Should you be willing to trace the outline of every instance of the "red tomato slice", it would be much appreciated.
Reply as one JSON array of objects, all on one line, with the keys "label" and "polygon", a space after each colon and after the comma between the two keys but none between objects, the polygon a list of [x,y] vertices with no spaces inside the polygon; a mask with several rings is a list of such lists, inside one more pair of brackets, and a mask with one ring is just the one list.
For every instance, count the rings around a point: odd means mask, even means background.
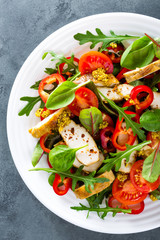
[{"label": "red tomato slice", "polygon": [[156,182],[151,183],[147,181],[142,177],[142,173],[143,165],[144,160],[140,160],[136,162],[135,162],[131,169],[130,174],[130,178],[132,183],[137,190],[142,192],[144,193],[148,193],[155,190],[156,189],[157,189],[160,183],[160,178],[158,178]]},{"label": "red tomato slice", "polygon": [[113,196],[120,202],[126,205],[130,205],[139,203],[143,201],[147,196],[147,193],[143,193],[139,191],[134,187],[132,183],[129,179],[125,181],[124,182],[120,181],[116,178],[113,184],[112,191]]},{"label": "red tomato slice", "polygon": [[112,196],[111,196],[108,201],[109,208],[110,207],[115,208],[117,207],[123,209],[130,209],[132,210],[131,213],[128,214],[137,214],[141,213],[144,209],[144,201],[141,202],[136,204],[129,205],[125,205],[121,203],[116,199]]},{"label": "red tomato slice", "polygon": [[80,71],[82,75],[88,73],[90,73],[95,70],[99,68],[103,68],[106,69],[106,73],[112,73],[113,71],[113,66],[112,62],[110,58],[104,54],[96,51],[91,51],[82,55],[79,61],[79,71]]},{"label": "red tomato slice", "polygon": [[98,107],[98,98],[96,96],[91,90],[84,87],[80,87],[82,88],[77,89],[75,93],[75,98],[71,104],[69,105],[68,106],[70,110],[74,115],[79,116],[81,110],[83,109],[90,108],[91,106],[99,108]]},{"label": "red tomato slice", "polygon": [[149,140],[153,141],[149,144],[148,144],[151,148],[155,149],[158,145],[158,144],[160,141],[160,137],[158,135],[154,137],[154,134],[156,133],[152,132],[148,132],[147,135],[146,139]]}]

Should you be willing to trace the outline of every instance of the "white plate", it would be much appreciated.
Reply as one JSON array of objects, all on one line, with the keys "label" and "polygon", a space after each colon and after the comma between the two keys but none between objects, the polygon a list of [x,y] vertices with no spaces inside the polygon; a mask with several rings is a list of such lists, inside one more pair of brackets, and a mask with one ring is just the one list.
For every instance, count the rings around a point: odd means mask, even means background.
[{"label": "white plate", "polygon": [[[42,172],[29,172],[28,169],[32,168],[31,161],[31,156],[37,140],[32,137],[28,132],[28,129],[36,124],[37,120],[33,111],[29,117],[19,117],[18,113],[25,104],[18,99],[23,96],[37,96],[37,92],[35,90],[31,90],[30,87],[34,82],[44,77],[44,68],[53,65],[49,57],[43,61],[40,59],[45,51],[52,50],[58,53],[64,53],[68,57],[73,51],[78,58],[84,52],[89,50],[89,44],[79,46],[78,41],[74,40],[73,35],[79,32],[83,33],[89,30],[93,33],[95,32],[95,28],[100,28],[105,34],[109,34],[109,30],[113,30],[117,34],[123,34],[144,35],[142,34],[147,33],[154,37],[159,37],[160,20],[155,19],[147,16],[128,13],[105,13],[84,18],[71,23],[63,27],[52,34],[48,37],[32,52],[23,65],[17,76],[12,89],[8,105],[7,120],[7,128],[9,144],[15,164],[21,176],[25,183],[38,200],[54,213],[71,223],[90,230],[106,233],[114,233],[118,234],[123,233],[132,233],[144,231],[155,228],[160,226],[160,211],[159,202],[153,202],[149,199],[145,200],[146,206],[144,212],[139,215],[127,215],[119,214],[114,218],[110,215],[107,216],[105,220],[101,220],[96,214],[91,213],[89,218],[86,219],[87,212],[78,212],[70,209],[71,206],[78,206],[80,201],[75,197],[73,192],[70,191],[66,196],[60,197],[55,194],[48,183],[48,173]],[[39,163],[39,167],[48,167],[44,159]],[[86,204],[85,199],[82,203]]]}]

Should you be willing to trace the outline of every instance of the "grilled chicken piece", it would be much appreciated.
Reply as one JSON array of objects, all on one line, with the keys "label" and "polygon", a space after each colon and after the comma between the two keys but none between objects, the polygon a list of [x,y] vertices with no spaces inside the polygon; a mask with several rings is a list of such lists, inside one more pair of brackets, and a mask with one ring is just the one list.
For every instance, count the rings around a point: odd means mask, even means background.
[{"label": "grilled chicken piece", "polygon": [[133,81],[137,80],[146,76],[159,70],[160,70],[160,60],[156,60],[158,61],[153,62],[150,64],[144,67],[135,69],[135,70],[124,73],[124,76],[127,82],[129,83]]},{"label": "grilled chicken piece", "polygon": [[[127,163],[125,158],[124,158],[121,163],[121,167],[120,167],[119,171],[125,173],[129,173],[131,169],[131,168],[135,162],[137,157],[137,151],[133,151],[131,154],[128,162]],[[138,140],[136,139],[133,145],[134,145],[138,144]],[[116,152],[121,152],[121,151],[117,149]]]},{"label": "grilled chicken piece", "polygon": [[140,154],[144,160],[145,159],[154,151],[154,149],[147,145],[146,145],[143,147],[142,148],[140,151],[141,154]]},{"label": "grilled chicken piece", "polygon": [[[99,161],[88,166],[84,166],[83,171],[88,172],[92,172],[97,170],[101,165],[104,159],[104,157],[102,153],[103,152],[99,152]],[[78,158],[76,158],[73,164],[74,167],[79,168],[82,164],[76,159]]]},{"label": "grilled chicken piece", "polygon": [[58,110],[57,111],[50,115],[46,118],[40,122],[35,126],[33,128],[29,129],[29,133],[31,133],[33,137],[39,138],[45,134],[49,132],[50,132],[50,130],[55,128],[59,117],[63,112],[65,110],[69,108],[62,108]]},{"label": "grilled chicken piece", "polygon": [[107,171],[97,177],[100,178],[106,178],[110,180],[108,182],[100,183],[95,183],[94,186],[94,190],[93,190],[90,188],[91,193],[87,192],[85,189],[85,185],[80,186],[82,187],[76,188],[74,192],[77,198],[84,199],[89,197],[104,190],[105,189],[110,186],[110,184],[114,181],[115,177],[112,171]]},{"label": "grilled chicken piece", "polygon": [[[123,98],[127,97],[127,99],[130,95],[131,90],[134,88],[134,87],[128,84],[122,84],[118,86],[116,86],[118,87],[114,89],[105,87],[98,87],[98,90],[105,96],[109,99],[114,101],[117,102],[123,100]],[[156,109],[160,109],[160,93],[156,92],[153,92],[154,96],[154,99],[150,106],[152,107],[150,108]],[[103,97],[102,98],[104,101]]]},{"label": "grilled chicken piece", "polygon": [[93,74],[85,74],[75,80],[74,83],[79,84],[85,82],[89,80],[94,82],[94,84],[98,87],[105,87],[105,86],[109,87],[113,87],[118,84],[119,84],[119,82],[115,77],[113,74],[107,74],[108,78],[108,81],[100,81],[95,79],[92,75]]},{"label": "grilled chicken piece", "polygon": [[60,127],[59,131],[62,137],[66,144],[67,145],[72,148],[83,147],[81,146],[89,145],[86,147],[81,149],[76,152],[76,157],[79,162],[86,166],[88,166],[99,161],[99,150],[94,140],[84,127],[82,127],[71,120],[69,124],[61,129]]}]

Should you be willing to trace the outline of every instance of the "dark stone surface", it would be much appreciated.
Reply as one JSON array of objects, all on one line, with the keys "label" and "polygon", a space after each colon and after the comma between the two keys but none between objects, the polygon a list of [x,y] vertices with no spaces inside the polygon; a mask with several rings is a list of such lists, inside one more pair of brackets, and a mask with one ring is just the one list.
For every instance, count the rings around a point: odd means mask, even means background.
[{"label": "dark stone surface", "polygon": [[0,109],[1,116],[0,127],[0,167],[1,171],[0,176],[0,239],[5,240],[25,240],[40,239],[38,240],[51,239],[64,240],[71,239],[108,239],[113,240],[121,239],[126,240],[155,239],[159,239],[160,229],[153,230],[148,232],[138,234],[126,235],[114,235],[97,233],[82,229],[71,224],[61,219],[52,213],[47,209],[35,198],[24,184],[15,167],[8,147],[6,131],[6,118],[7,104],[11,88],[15,78],[20,68],[25,60],[32,51],[43,39],[56,30],[66,24],[75,20],[89,15],[106,12],[116,12],[121,11],[139,13],[159,18],[160,6],[159,0],[114,0],[110,1],[106,0],[52,0],[16,0],[0,0],[0,102],[1,100]]}]

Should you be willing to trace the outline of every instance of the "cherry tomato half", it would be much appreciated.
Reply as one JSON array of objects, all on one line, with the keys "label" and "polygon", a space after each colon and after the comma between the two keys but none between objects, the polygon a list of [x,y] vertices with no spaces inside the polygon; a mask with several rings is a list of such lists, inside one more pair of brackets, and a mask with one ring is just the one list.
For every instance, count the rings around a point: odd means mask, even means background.
[{"label": "cherry tomato half", "polygon": [[118,178],[117,177],[113,183],[112,192],[112,193],[114,197],[115,198],[120,202],[126,205],[130,205],[139,203],[143,201],[147,196],[147,193],[143,193],[137,190],[133,185],[131,181],[131,180],[128,179],[124,181],[123,182],[118,180]]},{"label": "cherry tomato half", "polygon": [[74,115],[78,116],[80,115],[80,111],[83,109],[90,108],[91,106],[99,108],[98,107],[98,99],[97,97],[91,90],[84,87],[80,87],[80,88],[76,90],[75,94],[75,98],[71,104],[69,105],[68,106],[70,110]]},{"label": "cherry tomato half", "polygon": [[148,193],[155,190],[156,189],[157,189],[160,183],[160,178],[158,178],[156,182],[151,183],[147,181],[142,177],[142,173],[143,165],[144,160],[140,160],[136,162],[135,162],[131,169],[130,174],[130,178],[132,183],[137,190],[142,192],[144,193]]},{"label": "cherry tomato half", "polygon": [[112,196],[111,196],[108,201],[109,208],[110,207],[115,208],[117,207],[123,209],[131,209],[131,213],[128,214],[140,214],[144,209],[144,201],[141,202],[136,204],[129,205],[125,205],[121,203],[116,199]]},{"label": "cherry tomato half", "polygon": [[80,71],[82,75],[88,73],[90,73],[95,70],[99,68],[104,68],[106,71],[106,73],[112,73],[113,71],[113,66],[112,62],[110,58],[104,54],[96,51],[91,51],[82,55],[79,61],[79,71]]},{"label": "cherry tomato half", "polygon": [[112,118],[107,114],[103,112],[102,113],[102,117],[103,121],[108,123],[108,126],[114,127],[114,124]]}]

